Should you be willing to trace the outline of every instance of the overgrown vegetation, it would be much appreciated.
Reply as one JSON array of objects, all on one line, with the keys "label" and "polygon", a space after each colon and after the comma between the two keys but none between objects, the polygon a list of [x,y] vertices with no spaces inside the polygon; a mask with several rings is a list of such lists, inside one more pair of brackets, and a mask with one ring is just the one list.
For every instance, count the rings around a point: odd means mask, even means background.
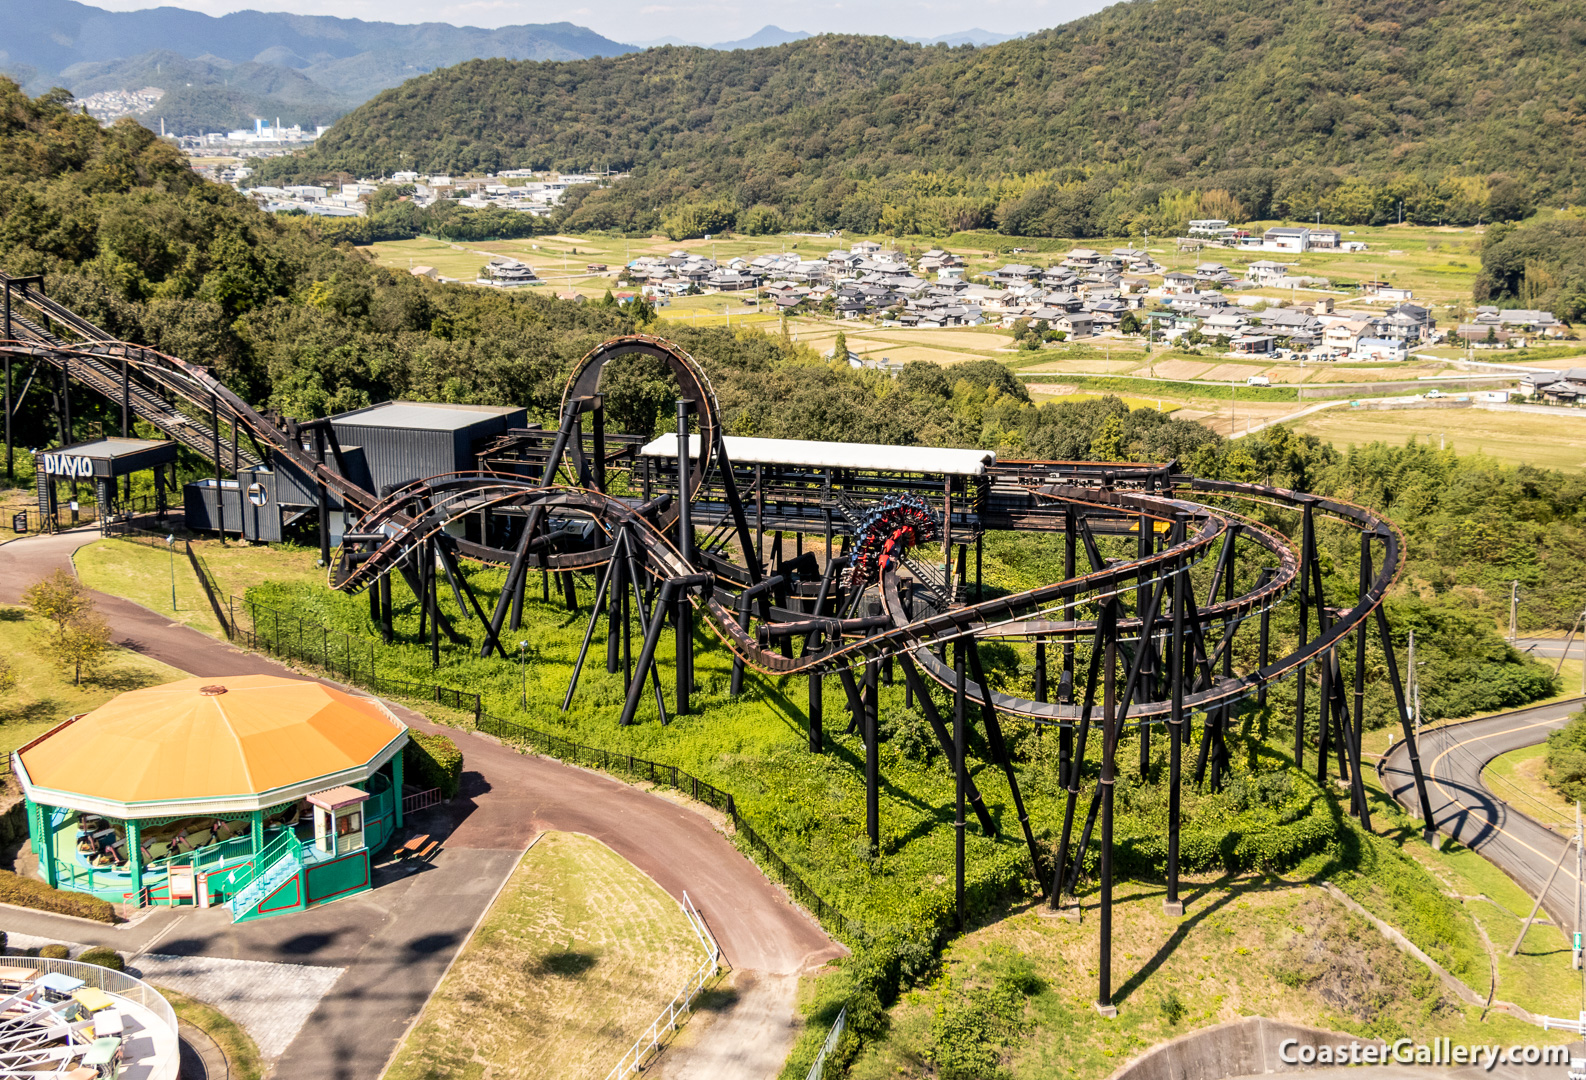
[{"label": "overgrown vegetation", "polygon": [[1575,801],[1586,800],[1586,708],[1571,717],[1564,727],[1547,735],[1546,774],[1547,782],[1561,793],[1566,799]]}]

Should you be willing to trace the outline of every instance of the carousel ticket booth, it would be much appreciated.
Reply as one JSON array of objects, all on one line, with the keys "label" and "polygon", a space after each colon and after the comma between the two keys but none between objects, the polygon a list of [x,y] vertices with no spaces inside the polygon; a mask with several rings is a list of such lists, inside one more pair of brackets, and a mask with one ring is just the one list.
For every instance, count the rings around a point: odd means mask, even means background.
[{"label": "carousel ticket booth", "polygon": [[97,709],[58,725],[13,754],[13,767],[26,795],[31,847],[43,879],[53,887],[88,892],[117,904],[229,906],[234,920],[241,921],[305,909],[370,888],[370,848],[383,844],[402,823],[402,751],[408,740],[406,726],[378,702],[314,682],[267,675],[188,680],[126,692]]}]

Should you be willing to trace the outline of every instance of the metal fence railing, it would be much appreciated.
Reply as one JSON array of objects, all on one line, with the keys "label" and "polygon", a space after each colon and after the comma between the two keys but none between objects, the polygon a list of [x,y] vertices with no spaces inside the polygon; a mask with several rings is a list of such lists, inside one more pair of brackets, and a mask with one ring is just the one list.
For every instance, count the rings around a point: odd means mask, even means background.
[{"label": "metal fence railing", "polygon": [[824,1080],[825,1067],[829,1057],[834,1054],[846,1029],[846,1005],[840,1011],[817,1057],[807,1075],[806,1080]]},{"label": "metal fence railing", "polygon": [[647,1029],[624,1054],[608,1075],[607,1080],[616,1080],[623,1075],[638,1072],[651,1053],[659,1050],[661,1039],[667,1031],[675,1031],[679,1019],[687,1013],[709,979],[713,978],[720,966],[720,949],[685,890],[681,910],[706,950],[706,959],[688,978],[683,987],[665,1007]]},{"label": "metal fence railing", "polygon": [[[34,957],[11,958],[16,965],[34,969],[40,974],[56,972],[81,980],[86,984],[128,1000],[151,1012],[168,1030],[173,1041],[179,1038],[177,1021],[173,1008],[155,988],[134,976],[108,968],[71,960]],[[165,1071],[150,1074],[149,1080],[177,1080],[179,1056],[172,1052],[168,1062],[161,1062]]]},{"label": "metal fence railing", "polygon": [[403,814],[411,814],[438,804],[443,801],[442,793],[437,787],[405,796],[402,801]]}]

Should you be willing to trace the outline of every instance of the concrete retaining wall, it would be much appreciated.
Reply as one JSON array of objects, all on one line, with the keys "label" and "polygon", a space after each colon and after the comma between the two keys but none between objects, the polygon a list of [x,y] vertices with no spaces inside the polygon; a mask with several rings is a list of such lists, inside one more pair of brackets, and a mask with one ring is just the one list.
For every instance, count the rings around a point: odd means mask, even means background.
[{"label": "concrete retaining wall", "polygon": [[1286,1039],[1298,1040],[1298,1046],[1385,1045],[1381,1040],[1373,1040],[1257,1017],[1225,1023],[1181,1036],[1156,1047],[1120,1068],[1109,1080],[1221,1080],[1225,1078],[1314,1069],[1314,1065],[1286,1064],[1279,1057],[1279,1047]]}]

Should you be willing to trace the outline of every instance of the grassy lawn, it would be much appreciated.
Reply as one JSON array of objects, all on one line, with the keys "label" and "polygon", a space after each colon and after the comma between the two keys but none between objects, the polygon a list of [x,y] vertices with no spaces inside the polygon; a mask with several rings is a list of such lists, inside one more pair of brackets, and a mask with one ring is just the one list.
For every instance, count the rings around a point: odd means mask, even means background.
[{"label": "grassy lawn", "polygon": [[259,1080],[264,1074],[264,1066],[255,1043],[239,1025],[213,1007],[164,987],[156,987],[171,1005],[179,1019],[201,1029],[213,1039],[226,1057],[230,1075],[235,1080]]},{"label": "grassy lawn", "polygon": [[46,624],[27,614],[23,608],[0,605],[0,653],[9,661],[19,680],[16,689],[0,697],[0,752],[6,755],[66,718],[93,709],[121,692],[185,677],[184,673],[129,650],[113,648],[108,662],[98,674],[74,686],[71,672],[50,662],[37,643]]},{"label": "grassy lawn", "polygon": [[1342,407],[1310,414],[1293,424],[1297,432],[1313,434],[1339,447],[1380,441],[1401,445],[1413,436],[1464,454],[1480,452],[1506,464],[1524,464],[1577,472],[1586,469],[1586,416],[1493,412],[1479,409],[1439,410],[1353,410]]},{"label": "grassy lawn", "polygon": [[[173,620],[217,636],[224,636],[180,542],[173,553],[162,546],[112,538],[94,542],[78,550],[73,559],[81,580],[91,588],[130,599],[157,612],[170,615]],[[205,560],[226,595],[241,597],[247,588],[269,581],[324,582],[325,571],[317,567],[318,550],[286,544],[268,546],[193,540],[194,550]],[[172,605],[173,576],[175,592],[175,609]]]},{"label": "grassy lawn", "polygon": [[[972,1048],[976,1021],[1001,992],[1014,1007],[994,1010],[1014,1019],[1018,1029],[992,1049],[1004,1075],[1020,1080],[1103,1077],[1163,1040],[1206,1026],[1254,1015],[1370,1036],[1427,1038],[1440,1034],[1475,1041],[1564,1041],[1497,1014],[1480,1024],[1478,1010],[1461,1006],[1435,984],[1431,975],[1317,887],[1275,877],[1251,876],[1200,882],[1185,889],[1186,917],[1163,915],[1161,888],[1132,882],[1118,890],[1114,911],[1114,999],[1120,1015],[1105,1021],[1091,1007],[1096,995],[1095,908],[1093,900],[1080,924],[1042,917],[1032,908],[966,934],[947,949],[941,980],[907,994],[891,1012],[888,1034],[863,1051],[848,1074],[852,1080],[925,1075],[947,1047]],[[1006,988],[1021,981],[1036,991],[1016,998]]]},{"label": "grassy lawn", "polygon": [[392,1080],[425,1080],[444,1077],[604,1076],[705,959],[703,947],[675,902],[650,879],[598,841],[578,834],[551,832],[542,836],[526,855],[436,991],[385,1076]]},{"label": "grassy lawn", "polygon": [[1540,743],[1498,756],[1483,769],[1482,778],[1489,789],[1527,815],[1547,825],[1558,825],[1572,831],[1575,823],[1575,806],[1545,781],[1547,744]]}]

